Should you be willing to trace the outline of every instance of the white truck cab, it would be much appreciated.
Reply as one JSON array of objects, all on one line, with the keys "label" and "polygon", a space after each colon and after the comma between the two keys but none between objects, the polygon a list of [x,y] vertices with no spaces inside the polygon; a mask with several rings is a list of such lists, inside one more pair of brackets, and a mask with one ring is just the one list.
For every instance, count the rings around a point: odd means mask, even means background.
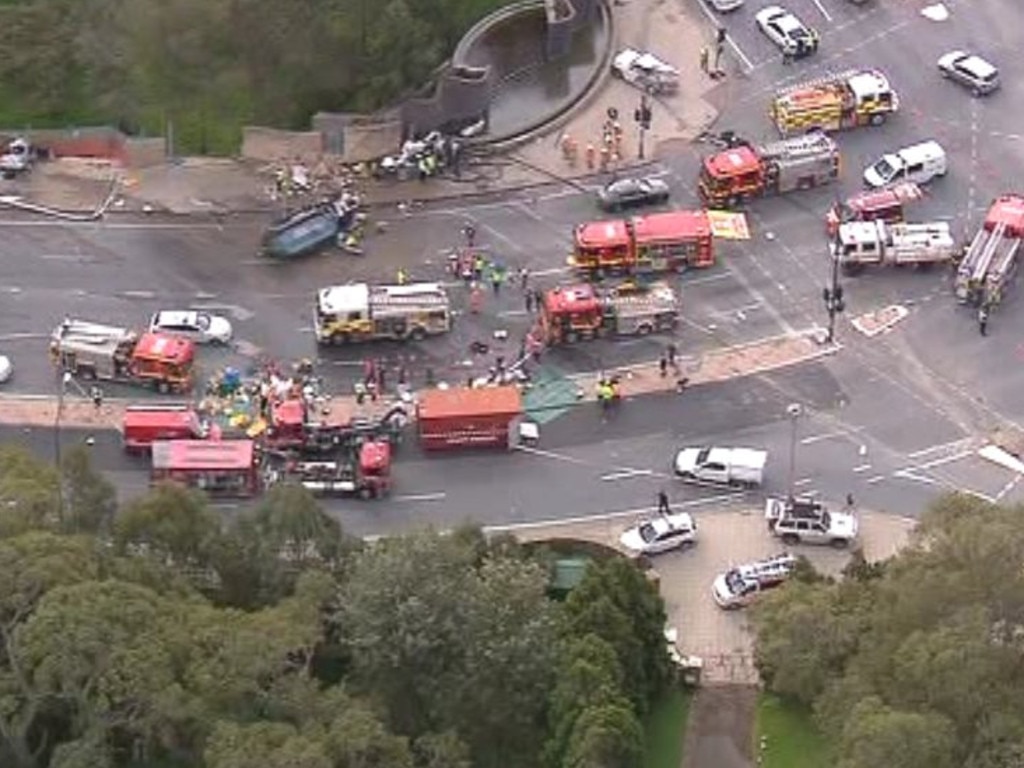
[{"label": "white truck cab", "polygon": [[746,448],[698,447],[685,447],[677,453],[674,464],[675,474],[684,481],[689,482],[755,487],[762,484],[767,457],[767,451]]},{"label": "white truck cab", "polygon": [[765,517],[770,533],[789,545],[801,543],[833,546],[837,548],[846,548],[856,539],[858,532],[858,521],[852,511],[828,511],[821,502],[809,499],[786,499],[769,497],[765,503]]}]

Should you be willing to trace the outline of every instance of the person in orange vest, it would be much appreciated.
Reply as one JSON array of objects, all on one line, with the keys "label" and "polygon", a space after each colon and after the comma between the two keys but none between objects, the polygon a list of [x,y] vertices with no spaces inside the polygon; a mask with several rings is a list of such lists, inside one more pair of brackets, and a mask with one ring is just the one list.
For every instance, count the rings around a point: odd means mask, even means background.
[{"label": "person in orange vest", "polygon": [[589,142],[586,148],[586,165],[589,170],[594,170],[596,163],[596,150],[592,142]]},{"label": "person in orange vest", "polygon": [[474,283],[471,290],[470,297],[470,310],[472,314],[479,314],[482,308],[483,300],[483,292],[478,283]]}]

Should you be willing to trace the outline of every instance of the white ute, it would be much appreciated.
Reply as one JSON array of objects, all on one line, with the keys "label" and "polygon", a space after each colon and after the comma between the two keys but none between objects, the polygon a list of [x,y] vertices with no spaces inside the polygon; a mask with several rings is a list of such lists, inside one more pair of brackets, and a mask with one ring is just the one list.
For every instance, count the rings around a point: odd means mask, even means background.
[{"label": "white ute", "polygon": [[627,82],[653,95],[667,95],[677,91],[679,86],[679,70],[650,53],[627,48],[616,54],[612,62],[612,73]]},{"label": "white ute", "polygon": [[719,485],[753,487],[761,485],[767,458],[767,451],[744,448],[697,447],[682,448],[677,454],[674,463],[674,469],[677,476],[684,481]]},{"label": "white ute", "polygon": [[697,527],[690,514],[684,512],[655,517],[640,523],[626,530],[620,537],[620,545],[632,555],[652,555],[696,544]]},{"label": "white ute", "polygon": [[767,498],[765,505],[765,518],[770,532],[788,545],[803,543],[809,544],[828,545],[838,548],[845,548],[853,542],[858,533],[858,520],[852,512],[844,511],[840,512],[827,510],[822,503],[808,499],[795,499]]}]

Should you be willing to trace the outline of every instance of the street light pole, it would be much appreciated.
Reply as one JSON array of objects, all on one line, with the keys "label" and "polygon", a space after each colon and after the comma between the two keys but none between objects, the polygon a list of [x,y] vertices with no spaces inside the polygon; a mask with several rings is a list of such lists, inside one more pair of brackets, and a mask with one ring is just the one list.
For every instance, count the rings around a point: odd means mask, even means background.
[{"label": "street light pole", "polygon": [[788,497],[791,503],[795,498],[795,482],[796,454],[798,430],[798,421],[803,412],[802,406],[798,403],[791,403],[787,408],[787,414],[791,421],[791,433],[789,463],[788,488]]},{"label": "street light pole", "polygon": [[63,523],[64,515],[64,500],[62,466],[61,421],[63,412],[66,389],[72,378],[70,371],[64,371],[60,379],[54,425],[54,456],[57,473],[58,514],[59,520]]},{"label": "street light pole", "polygon": [[634,114],[634,118],[639,127],[638,157],[641,161],[645,159],[645,132],[651,128],[652,113],[650,105],[647,98],[647,94],[645,91],[641,96],[640,104]]},{"label": "street light pole", "polygon": [[843,289],[839,282],[840,246],[838,240],[832,244],[832,251],[830,283],[823,291],[823,297],[829,320],[828,324],[827,339],[829,344],[834,342],[837,315],[844,311],[845,307]]}]

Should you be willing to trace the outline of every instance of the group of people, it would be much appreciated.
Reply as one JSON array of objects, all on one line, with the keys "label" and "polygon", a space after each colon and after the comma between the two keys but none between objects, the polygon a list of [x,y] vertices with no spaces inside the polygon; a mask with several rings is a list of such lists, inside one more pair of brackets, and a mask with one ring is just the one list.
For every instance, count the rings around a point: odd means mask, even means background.
[{"label": "group of people", "polygon": [[609,377],[601,376],[598,380],[596,386],[596,395],[602,410],[606,410],[616,403],[620,401],[621,397],[620,386],[618,377],[614,376]]}]

